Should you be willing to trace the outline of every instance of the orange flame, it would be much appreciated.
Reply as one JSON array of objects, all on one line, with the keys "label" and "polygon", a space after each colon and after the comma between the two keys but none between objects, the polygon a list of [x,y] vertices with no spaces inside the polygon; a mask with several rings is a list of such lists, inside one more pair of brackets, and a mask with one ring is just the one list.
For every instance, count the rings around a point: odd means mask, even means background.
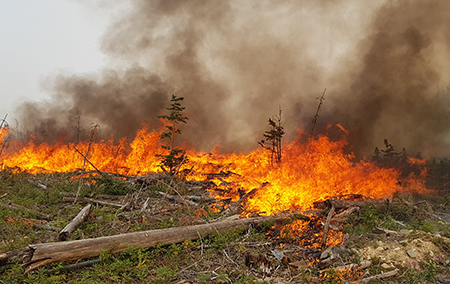
[{"label": "orange flame", "polygon": [[[309,139],[308,143],[300,143],[301,133],[296,140],[283,146],[283,158],[281,163],[274,166],[269,166],[267,150],[259,148],[246,155],[237,153],[220,154],[217,146],[212,152],[197,152],[193,149],[188,150],[189,159],[181,169],[193,169],[187,177],[188,180],[203,180],[210,174],[223,173],[214,179],[218,187],[225,187],[228,193],[222,197],[228,197],[235,201],[240,200],[239,192],[248,194],[243,215],[259,214],[270,215],[288,211],[303,210],[311,207],[314,202],[321,201],[336,196],[351,194],[359,194],[376,199],[392,196],[396,191],[412,188],[420,191],[425,189],[423,180],[417,180],[415,176],[411,176],[400,186],[398,182],[400,175],[398,170],[378,167],[375,163],[365,160],[358,162],[352,162],[353,155],[344,154],[343,148],[347,143],[345,138],[334,142],[325,136]],[[60,143],[54,145],[42,144],[38,145],[32,140],[27,145],[13,140],[10,147],[1,154],[2,168],[15,167],[31,173],[48,172],[69,172],[79,170],[83,162],[83,156],[76,152],[75,148],[85,155],[89,151],[87,158],[98,170],[114,173],[130,175],[141,175],[153,172],[161,172],[158,159],[155,155],[164,153],[160,143],[161,130],[149,132],[147,126],[137,132],[136,138],[129,144],[124,138],[114,144],[113,138],[93,143],[66,144]],[[3,130],[0,134],[0,142],[7,133]],[[94,170],[91,164],[86,164],[87,170]],[[420,163],[419,160],[410,159],[411,163]]]}]

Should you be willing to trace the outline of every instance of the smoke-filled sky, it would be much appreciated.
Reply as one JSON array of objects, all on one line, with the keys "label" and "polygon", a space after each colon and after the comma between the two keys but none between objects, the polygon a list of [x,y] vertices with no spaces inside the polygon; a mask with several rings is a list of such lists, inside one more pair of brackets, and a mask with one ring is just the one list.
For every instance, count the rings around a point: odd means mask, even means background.
[{"label": "smoke-filled sky", "polygon": [[[127,136],[130,140],[145,120],[155,127],[159,126],[157,117],[169,104],[171,95],[183,96],[189,121],[183,128],[182,137],[197,149],[209,151],[218,143],[223,151],[248,151],[257,147],[264,131],[269,130],[267,119],[277,115],[280,107],[287,140],[293,140],[299,128],[309,134],[312,120],[319,103],[317,99],[326,87],[325,99],[321,108],[316,133],[326,132],[326,125],[339,123],[349,131],[350,145],[358,156],[370,156],[375,146],[382,147],[385,137],[399,152],[403,147],[413,156],[417,151],[427,155],[447,155],[450,144],[449,130],[450,102],[449,98],[450,68],[450,2],[437,0],[394,1],[382,0],[375,1],[343,0],[268,1],[258,0],[235,1],[215,0],[126,0],[120,1],[67,1],[79,13],[76,17],[79,34],[74,36],[69,24],[56,17],[52,27],[47,27],[21,47],[20,37],[5,44],[17,55],[30,53],[51,38],[74,39],[68,44],[79,45],[65,56],[63,46],[33,54],[43,62],[52,61],[56,68],[44,70],[39,82],[27,80],[26,74],[27,62],[11,59],[7,68],[22,71],[7,81],[9,90],[27,88],[41,89],[46,99],[36,101],[26,99],[11,111],[18,120],[20,130],[50,140],[72,129],[78,116],[83,128],[88,130],[91,123],[99,124],[105,137],[113,133],[116,138]],[[24,7],[11,17],[11,34],[19,27],[18,34],[34,27],[34,23],[19,15],[28,9]],[[1,66],[2,97],[6,72]],[[101,28],[95,43],[90,36]],[[74,71],[68,58],[77,58]],[[85,39],[90,50],[83,49]],[[55,6],[58,1],[49,1]]]}]

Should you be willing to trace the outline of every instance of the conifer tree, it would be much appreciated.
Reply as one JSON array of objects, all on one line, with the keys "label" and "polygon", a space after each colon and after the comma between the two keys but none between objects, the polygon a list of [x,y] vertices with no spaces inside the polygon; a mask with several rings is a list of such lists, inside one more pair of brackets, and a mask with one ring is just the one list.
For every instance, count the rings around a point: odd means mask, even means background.
[{"label": "conifer tree", "polygon": [[164,155],[155,155],[158,157],[162,158],[161,163],[160,163],[163,170],[169,173],[169,175],[176,175],[183,162],[185,162],[187,157],[186,155],[186,151],[183,149],[175,147],[174,141],[177,135],[181,134],[181,131],[179,127],[179,123],[187,123],[187,117],[183,116],[182,112],[186,109],[182,106],[180,102],[184,100],[184,97],[178,97],[172,94],[171,102],[171,106],[165,109],[171,112],[169,115],[162,115],[157,117],[166,121],[166,131],[161,134],[160,138],[169,140],[168,144],[162,146],[162,148],[168,151],[168,154]]},{"label": "conifer tree", "polygon": [[281,124],[281,107],[279,111],[279,116],[275,117],[276,121],[270,118],[269,118],[268,122],[271,128],[271,130],[265,132],[263,135],[266,138],[258,142],[260,146],[270,151],[271,154],[269,162],[271,166],[277,163],[277,164],[281,162],[282,154],[282,136],[285,134],[283,126]]}]

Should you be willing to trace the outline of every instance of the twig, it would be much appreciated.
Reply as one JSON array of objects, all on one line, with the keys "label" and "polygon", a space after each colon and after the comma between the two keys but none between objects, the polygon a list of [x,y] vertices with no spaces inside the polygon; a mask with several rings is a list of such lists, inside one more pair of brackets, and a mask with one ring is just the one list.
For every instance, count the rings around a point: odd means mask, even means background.
[{"label": "twig", "polygon": [[[96,204],[113,207],[117,208],[121,208],[125,205],[119,203],[111,202],[100,200],[93,199],[89,198],[81,198],[78,200],[82,201],[89,202]],[[63,201],[66,202],[71,202],[75,200],[75,198],[73,197],[63,197]]]},{"label": "twig", "polygon": [[372,280],[380,279],[394,276],[398,273],[399,269],[396,269],[394,270],[380,274],[369,277],[357,281],[351,282],[354,283],[367,283]]},{"label": "twig", "polygon": [[51,274],[56,273],[54,272],[71,271],[81,269],[92,266],[102,261],[101,260],[100,258],[96,258],[96,259],[80,262],[74,264],[70,264],[59,268],[51,269],[47,270],[46,273]]},{"label": "twig", "polygon": [[[358,266],[357,264],[353,263],[346,265],[340,266],[333,268],[332,269],[336,271],[343,270],[347,270],[355,268],[360,269],[364,269],[370,266],[372,262],[368,261],[364,261]],[[325,268],[327,269],[320,270],[319,273],[327,272],[331,270],[331,268]]]},{"label": "twig", "polygon": [[[97,172],[103,175],[103,174],[112,175],[114,175],[106,172],[104,172],[100,171],[88,158],[87,160],[87,156],[90,150],[90,147],[89,147],[87,152],[86,155],[85,155],[75,147],[74,148],[85,160],[87,162],[93,167],[96,171]],[[85,167],[84,163],[83,165],[83,169]]]},{"label": "twig", "polygon": [[201,255],[203,255],[203,248],[204,244],[203,243],[202,238],[199,232],[196,233],[198,234],[201,244]]},{"label": "twig", "polygon": [[234,260],[233,261],[224,249],[223,252],[228,259],[233,263],[238,266],[239,266]]}]

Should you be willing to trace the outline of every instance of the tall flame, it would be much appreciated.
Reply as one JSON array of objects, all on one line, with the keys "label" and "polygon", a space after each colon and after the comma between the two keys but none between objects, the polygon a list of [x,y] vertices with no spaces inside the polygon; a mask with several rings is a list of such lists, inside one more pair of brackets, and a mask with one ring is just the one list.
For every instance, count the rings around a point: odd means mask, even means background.
[{"label": "tall flame", "polygon": [[[399,182],[400,174],[398,169],[382,168],[370,161],[352,162],[353,156],[344,153],[343,148],[347,143],[345,137],[335,142],[325,136],[309,139],[307,143],[300,143],[301,133],[299,132],[297,139],[283,146],[283,158],[280,164],[269,166],[267,150],[260,148],[248,154],[231,153],[223,154],[216,148],[211,152],[197,152],[192,149],[188,150],[188,160],[181,169],[190,169],[187,180],[204,180],[208,175],[222,173],[220,178],[216,178],[217,183],[226,184],[228,197],[235,201],[240,198],[240,193],[251,193],[245,201],[244,214],[257,213],[263,215],[271,215],[286,211],[303,210],[311,207],[313,203],[337,196],[352,194],[360,194],[367,197],[378,198],[388,197],[409,185],[416,190],[425,190],[423,180],[418,180],[412,175],[400,187]],[[160,143],[161,130],[149,132],[147,125],[137,132],[136,138],[129,144],[123,139],[114,144],[113,137],[105,141],[49,145],[45,143],[36,145],[34,140],[25,145],[17,141],[10,142],[11,146],[2,153],[2,168],[13,167],[32,173],[47,172],[71,172],[81,168],[84,159],[81,154],[86,155],[91,164],[86,165],[87,169],[95,170],[93,166],[100,171],[130,175],[141,175],[153,172],[160,172],[159,161],[155,155],[164,153]],[[7,132],[3,131],[0,135],[1,142]],[[410,163],[424,163],[411,158]]]}]

